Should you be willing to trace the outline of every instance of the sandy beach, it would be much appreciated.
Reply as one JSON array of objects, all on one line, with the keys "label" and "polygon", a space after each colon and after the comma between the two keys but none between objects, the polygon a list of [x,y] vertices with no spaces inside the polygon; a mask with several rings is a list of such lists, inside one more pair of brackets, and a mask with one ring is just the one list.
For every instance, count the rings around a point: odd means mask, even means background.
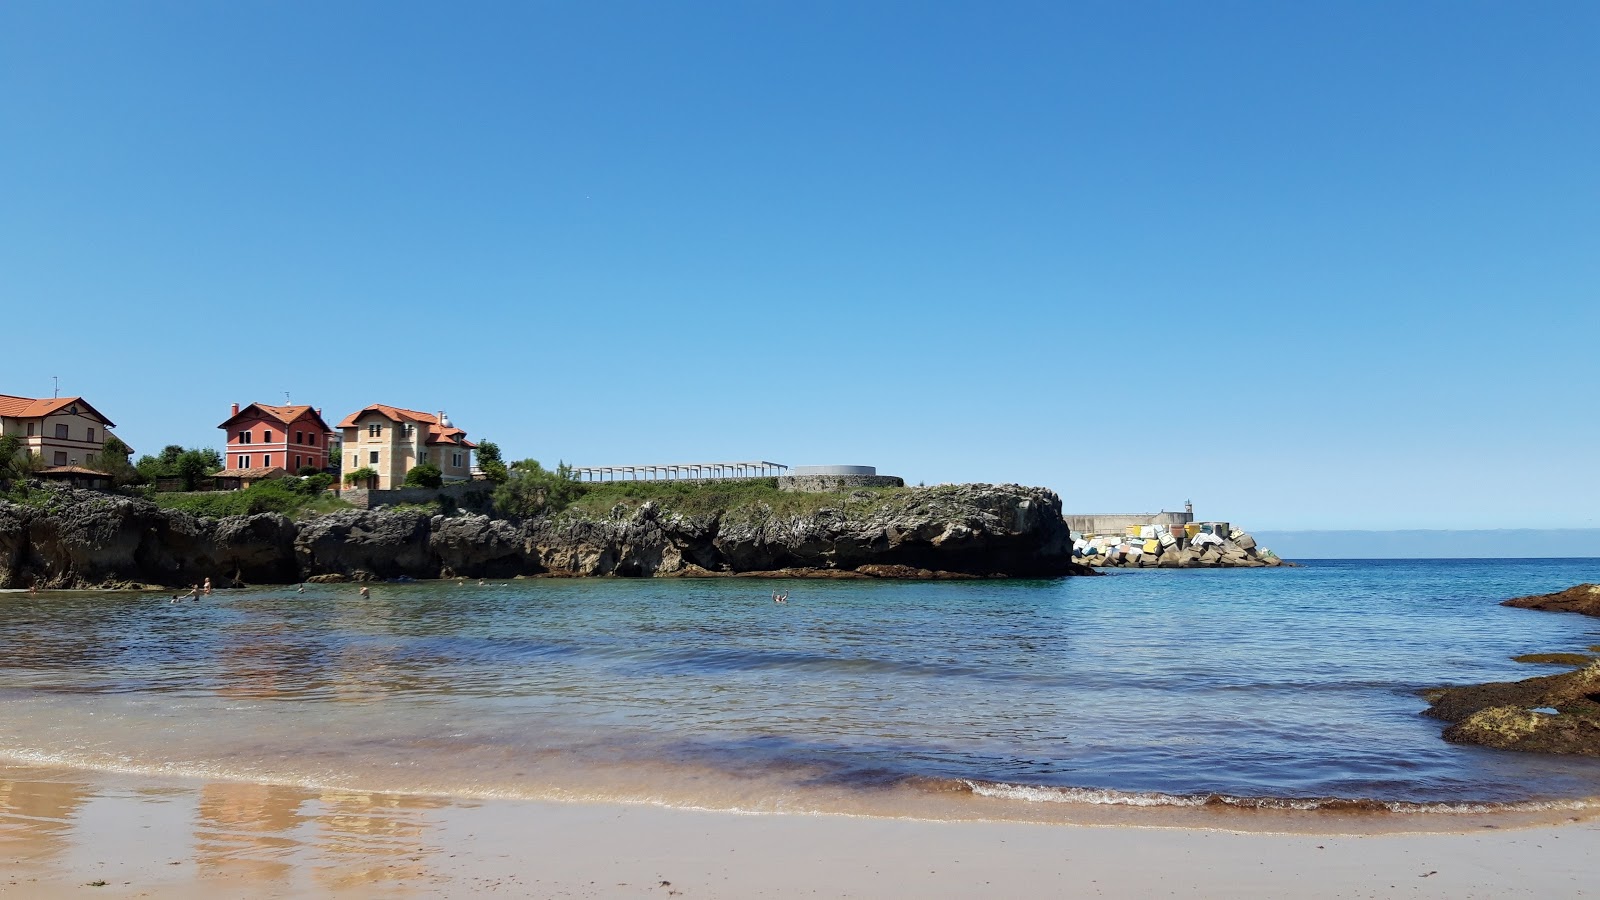
[{"label": "sandy beach", "polygon": [[226,781],[185,782],[49,769],[9,769],[0,774],[0,895],[22,897],[110,896],[173,897],[427,896],[636,897],[785,897],[1158,896],[1201,897],[1577,897],[1596,894],[1592,861],[1600,855],[1600,822],[1588,820],[1522,828],[1451,819],[1432,826],[1472,829],[1467,832],[1338,834],[1303,830],[1321,822],[1332,831],[1374,826],[1332,816],[1296,821],[1297,833],[1242,831],[1192,818],[1183,827],[1043,825],[804,815],[753,815],[632,805],[473,800],[321,790]]}]

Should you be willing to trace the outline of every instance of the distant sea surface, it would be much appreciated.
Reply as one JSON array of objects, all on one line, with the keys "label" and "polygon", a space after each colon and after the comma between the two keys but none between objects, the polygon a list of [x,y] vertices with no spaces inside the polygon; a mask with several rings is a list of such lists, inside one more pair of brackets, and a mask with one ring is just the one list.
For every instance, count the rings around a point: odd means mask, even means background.
[{"label": "distant sea surface", "polygon": [[[1504,608],[1501,599],[1600,580],[1600,559],[1313,562],[1295,570],[1144,570],[1050,581],[937,582],[594,579],[376,585],[369,600],[347,585],[224,591],[195,604],[130,594],[0,595],[0,764],[67,766],[107,771],[456,796],[638,801],[718,809],[1046,819],[1071,806],[1368,809],[1422,814],[1503,809],[1592,809],[1600,792],[1600,760],[1500,752],[1445,743],[1417,691],[1435,685],[1515,679],[1562,670],[1511,662],[1512,655],[1600,646],[1600,619]],[[773,604],[772,589],[789,591],[788,604]]]}]

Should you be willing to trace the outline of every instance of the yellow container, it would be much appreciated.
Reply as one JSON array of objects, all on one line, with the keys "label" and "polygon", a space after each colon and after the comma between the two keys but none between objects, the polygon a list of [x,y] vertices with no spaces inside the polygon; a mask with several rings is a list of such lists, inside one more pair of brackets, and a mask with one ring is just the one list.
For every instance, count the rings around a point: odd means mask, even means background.
[{"label": "yellow container", "polygon": [[1201,525],[1197,523],[1188,523],[1184,525],[1185,534],[1191,539],[1201,533]]},{"label": "yellow container", "polygon": [[1145,540],[1143,547],[1143,552],[1153,554],[1158,553],[1160,549],[1160,541],[1155,539]]}]

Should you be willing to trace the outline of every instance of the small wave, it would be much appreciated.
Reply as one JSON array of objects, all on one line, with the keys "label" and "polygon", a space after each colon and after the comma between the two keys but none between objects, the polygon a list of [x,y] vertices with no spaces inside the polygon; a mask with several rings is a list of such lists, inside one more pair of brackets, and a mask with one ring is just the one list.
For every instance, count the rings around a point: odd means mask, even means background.
[{"label": "small wave", "polygon": [[1030,803],[1056,803],[1149,808],[1225,808],[1272,811],[1368,812],[1406,814],[1482,814],[1486,813],[1572,811],[1600,809],[1600,798],[1501,802],[1427,802],[1331,797],[1252,797],[1215,793],[1193,794],[1173,794],[1161,792],[1127,792],[1108,789],[1027,785],[959,779],[928,779],[917,787],[930,792],[968,792],[977,796]]}]

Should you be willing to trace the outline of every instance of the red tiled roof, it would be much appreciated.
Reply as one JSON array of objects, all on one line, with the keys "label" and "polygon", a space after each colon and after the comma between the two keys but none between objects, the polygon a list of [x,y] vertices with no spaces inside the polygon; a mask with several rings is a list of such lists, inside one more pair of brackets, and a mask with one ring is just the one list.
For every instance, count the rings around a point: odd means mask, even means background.
[{"label": "red tiled roof", "polygon": [[375,411],[393,421],[400,422],[411,422],[428,426],[428,444],[449,444],[472,448],[477,445],[465,440],[466,431],[454,426],[441,426],[438,415],[380,404],[373,404],[346,417],[339,424],[339,428],[351,428],[357,426],[357,421],[366,413]]},{"label": "red tiled roof", "polygon": [[107,478],[111,477],[106,473],[74,465],[52,467],[40,470],[38,474],[45,475],[66,475],[70,474],[89,475]]},{"label": "red tiled roof", "polygon": [[326,423],[316,411],[309,405],[272,406],[258,403],[250,403],[222,423],[218,428],[226,428],[237,419],[245,415],[252,409],[258,410],[278,420],[287,426],[292,425],[294,421],[309,412],[320,425],[324,433],[331,433]]},{"label": "red tiled roof", "polygon": [[71,405],[78,405],[91,412],[109,427],[116,427],[113,423],[81,397],[34,399],[0,394],[0,416],[15,418],[43,418]]}]

